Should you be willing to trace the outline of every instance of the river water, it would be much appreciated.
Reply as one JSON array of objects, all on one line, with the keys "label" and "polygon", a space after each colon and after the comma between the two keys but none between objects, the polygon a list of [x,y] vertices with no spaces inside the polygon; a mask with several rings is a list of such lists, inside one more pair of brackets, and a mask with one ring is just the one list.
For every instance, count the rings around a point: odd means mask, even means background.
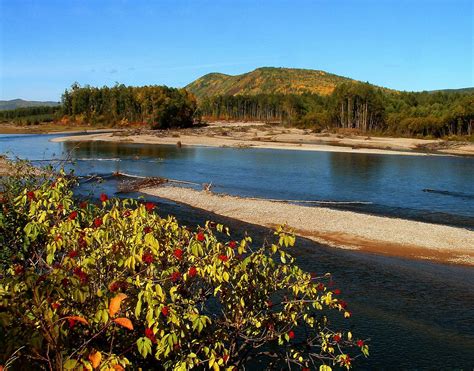
[{"label": "river water", "polygon": [[[458,157],[377,155],[248,149],[162,146],[90,142],[81,144],[48,142],[55,136],[39,135],[0,135],[0,153],[29,159],[39,164],[68,155],[74,162],[74,169],[78,175],[93,174],[109,174],[116,171],[145,176],[159,176],[201,183],[213,183],[216,191],[245,196],[303,200],[316,200],[349,202],[335,207],[370,213],[420,220],[474,229],[474,159]],[[331,248],[299,238],[294,252],[298,263],[306,270],[319,273],[332,272],[337,287],[342,288],[344,300],[348,300],[353,316],[347,323],[360,337],[371,338],[371,357],[357,365],[362,369],[474,369],[474,268],[373,255]],[[248,231],[260,242],[270,234],[267,229],[250,225],[163,200],[159,200],[161,213],[176,215],[180,221],[188,225],[202,224],[208,218],[226,223],[238,234]],[[107,192],[111,194],[116,190],[118,179],[112,179],[81,192]],[[355,201],[368,202],[363,204],[350,204]]]}]

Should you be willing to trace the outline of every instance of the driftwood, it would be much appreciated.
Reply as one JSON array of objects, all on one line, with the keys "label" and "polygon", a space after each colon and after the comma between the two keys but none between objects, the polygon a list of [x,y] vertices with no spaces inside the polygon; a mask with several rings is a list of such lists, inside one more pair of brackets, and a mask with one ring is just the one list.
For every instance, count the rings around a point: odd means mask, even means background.
[{"label": "driftwood", "polygon": [[159,186],[165,183],[167,183],[167,179],[163,178],[147,178],[143,179],[125,181],[118,185],[117,193],[128,193],[135,192],[142,188],[145,188]]},{"label": "driftwood", "polygon": [[121,176],[129,178],[134,178],[137,180],[128,180],[123,182],[119,184],[117,193],[127,193],[139,191],[140,189],[145,188],[153,187],[162,185],[166,183],[176,183],[180,184],[198,186],[202,185],[197,183],[192,182],[170,179],[159,177],[147,177],[117,172],[112,175],[117,176]]}]

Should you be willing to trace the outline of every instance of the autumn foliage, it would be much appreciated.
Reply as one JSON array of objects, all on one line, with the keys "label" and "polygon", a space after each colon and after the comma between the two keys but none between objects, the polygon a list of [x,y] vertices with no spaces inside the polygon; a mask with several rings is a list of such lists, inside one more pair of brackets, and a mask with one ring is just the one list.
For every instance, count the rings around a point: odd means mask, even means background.
[{"label": "autumn foliage", "polygon": [[0,364],[13,363],[14,368],[77,369],[168,369],[183,370],[191,368],[237,369],[250,365],[266,368],[296,367],[302,369],[330,370],[334,365],[350,368],[354,359],[369,353],[366,341],[355,337],[349,332],[330,330],[327,315],[330,310],[343,317],[350,317],[346,303],[325,285],[325,278],[306,273],[296,266],[290,252],[295,241],[294,236],[282,227],[275,232],[275,242],[255,247],[248,236],[239,241],[231,238],[228,229],[219,224],[209,223],[194,230],[180,226],[174,218],[159,216],[159,208],[133,200],[116,200],[103,195],[100,201],[84,203],[74,198],[70,180],[63,175],[53,181],[47,180],[41,183],[22,182],[22,186],[6,187],[0,206]]}]

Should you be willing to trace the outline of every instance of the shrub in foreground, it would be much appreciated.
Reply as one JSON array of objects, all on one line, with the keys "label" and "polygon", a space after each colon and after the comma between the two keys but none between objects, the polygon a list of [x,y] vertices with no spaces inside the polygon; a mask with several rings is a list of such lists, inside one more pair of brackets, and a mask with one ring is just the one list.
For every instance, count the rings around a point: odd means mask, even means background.
[{"label": "shrub in foreground", "polygon": [[48,181],[25,188],[6,188],[0,206],[0,278],[0,364],[12,363],[17,367],[40,367],[46,369],[116,369],[132,368],[185,370],[191,368],[235,369],[257,364],[262,368],[279,368],[292,365],[304,369],[330,370],[334,365],[350,368],[354,359],[368,353],[368,346],[349,332],[330,330],[326,316],[329,310],[349,318],[345,302],[338,298],[338,290],[331,291],[323,282],[325,278],[306,273],[296,266],[290,254],[295,238],[282,227],[275,232],[275,242],[252,248],[252,239],[248,236],[239,241],[232,240],[226,227],[208,222],[204,227],[193,230],[180,226],[173,217],[159,217],[152,202],[144,204],[133,200],[111,200],[103,194],[97,204],[75,201],[69,179],[60,177],[53,182]]}]

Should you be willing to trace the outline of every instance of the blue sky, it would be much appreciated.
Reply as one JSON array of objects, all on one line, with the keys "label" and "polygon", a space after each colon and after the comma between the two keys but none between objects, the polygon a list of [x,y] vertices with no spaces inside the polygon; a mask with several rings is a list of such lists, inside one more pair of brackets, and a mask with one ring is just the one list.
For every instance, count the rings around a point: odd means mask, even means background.
[{"label": "blue sky", "polygon": [[473,2],[469,0],[331,0],[323,1],[275,0],[271,1],[217,0],[212,1],[80,0],[0,0],[0,99],[19,98],[41,100],[59,100],[63,91],[75,81],[96,86],[111,85],[117,82],[129,85],[162,84],[180,87],[209,72],[237,74],[249,71],[261,66],[292,67],[318,69],[400,90],[424,90],[473,86]]}]

